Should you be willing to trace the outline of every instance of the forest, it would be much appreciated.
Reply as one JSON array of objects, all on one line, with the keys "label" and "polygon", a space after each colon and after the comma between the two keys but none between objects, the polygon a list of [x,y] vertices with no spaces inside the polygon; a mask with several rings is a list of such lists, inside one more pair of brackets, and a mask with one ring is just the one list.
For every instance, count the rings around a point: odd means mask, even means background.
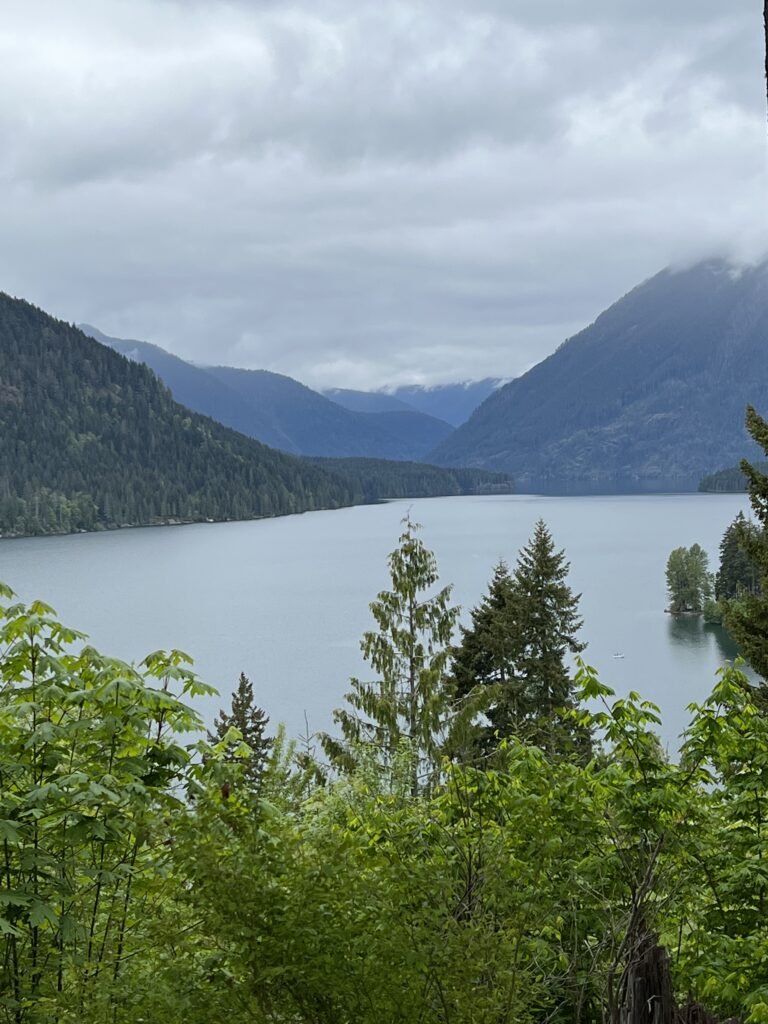
[{"label": "forest", "polygon": [[170,393],[148,369],[125,358],[25,302],[0,294],[0,499],[0,535],[58,533],[174,521],[204,521],[208,519],[242,519],[351,504],[352,496],[344,481],[298,459],[279,453],[173,402]]},{"label": "forest", "polygon": [[[206,688],[182,651],[152,652],[138,668],[104,656],[39,600],[25,606],[3,587],[0,612],[0,837],[2,841],[0,1019],[10,1023],[219,1024],[232,1019],[278,1024],[445,1024],[521,1022],[768,1021],[768,857],[768,729],[762,685],[750,685],[738,665],[722,668],[709,697],[694,706],[679,751],[667,755],[658,738],[659,710],[636,693],[617,698],[582,658],[578,596],[568,586],[569,564],[542,521],[512,567],[500,561],[483,596],[464,627],[417,525],[407,518],[389,561],[390,585],[371,603],[372,623],[360,642],[372,678],[354,680],[329,732],[300,747],[269,723],[246,676],[209,730],[190,705]],[[750,493],[759,528],[749,534],[749,558],[759,567],[761,587],[740,596],[741,649],[764,679],[768,646],[768,477],[749,467]],[[750,410],[750,429],[768,452],[768,426]]]}]

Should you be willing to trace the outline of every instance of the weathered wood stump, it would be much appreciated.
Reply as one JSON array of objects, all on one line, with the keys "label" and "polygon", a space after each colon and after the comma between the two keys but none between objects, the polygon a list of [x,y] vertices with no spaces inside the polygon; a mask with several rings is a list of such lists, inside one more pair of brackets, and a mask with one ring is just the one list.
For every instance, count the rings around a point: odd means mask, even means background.
[{"label": "weathered wood stump", "polygon": [[[690,998],[682,1006],[678,1006],[673,991],[670,968],[670,958],[664,947],[660,946],[656,935],[648,931],[641,925],[637,930],[632,957],[626,969],[622,989],[623,995],[618,1015],[618,1024],[718,1024],[718,1019],[703,1006]],[[738,1021],[731,1021],[724,1024],[738,1024]]]}]

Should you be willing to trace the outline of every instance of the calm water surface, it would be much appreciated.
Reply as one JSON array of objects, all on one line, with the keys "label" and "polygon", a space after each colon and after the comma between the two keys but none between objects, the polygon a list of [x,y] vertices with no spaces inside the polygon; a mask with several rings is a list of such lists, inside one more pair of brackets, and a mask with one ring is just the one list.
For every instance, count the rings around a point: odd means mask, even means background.
[{"label": "calm water surface", "polygon": [[[242,669],[252,678],[258,698],[274,722],[284,721],[293,736],[330,726],[330,710],[341,702],[350,675],[367,675],[358,647],[361,634],[372,625],[367,603],[387,584],[386,555],[394,547],[407,509],[424,526],[423,538],[438,556],[442,582],[451,582],[465,618],[486,589],[495,562],[502,556],[513,564],[518,550],[530,537],[536,518],[543,517],[571,562],[571,586],[582,593],[583,637],[589,644],[585,657],[618,693],[634,689],[663,707],[665,739],[672,743],[687,721],[686,705],[708,694],[718,665],[735,653],[721,632],[704,627],[699,620],[673,620],[665,613],[664,567],[671,548],[700,542],[716,565],[720,536],[748,499],[740,495],[677,495],[588,497],[492,496],[415,500],[252,522],[146,529],[0,542],[0,576],[25,600],[38,596],[54,606],[65,623],[85,631],[101,651],[134,662],[157,648],[179,647],[194,656],[197,673],[220,690],[225,705]],[[200,701],[200,711],[210,721],[222,701]]]}]

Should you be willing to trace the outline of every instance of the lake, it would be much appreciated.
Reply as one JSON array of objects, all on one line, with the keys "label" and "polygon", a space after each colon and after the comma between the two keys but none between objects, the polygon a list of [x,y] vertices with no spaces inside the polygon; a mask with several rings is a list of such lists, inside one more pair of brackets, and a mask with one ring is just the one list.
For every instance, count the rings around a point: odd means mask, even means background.
[{"label": "lake", "polygon": [[451,582],[465,618],[481,597],[500,556],[513,565],[518,549],[529,540],[535,521],[542,516],[571,562],[570,584],[580,594],[586,659],[618,693],[634,689],[663,708],[665,741],[672,744],[687,721],[686,705],[709,694],[718,665],[735,654],[726,636],[695,619],[675,620],[665,613],[664,565],[672,548],[699,542],[709,553],[715,569],[721,533],[748,501],[745,495],[679,494],[563,497],[525,495],[462,497],[403,501],[259,521],[126,530],[85,535],[0,541],[0,575],[25,601],[37,596],[54,606],[63,622],[87,632],[96,648],[131,662],[158,648],[178,647],[192,655],[199,675],[219,689],[222,701],[200,701],[199,708],[209,722],[245,670],[253,681],[257,698],[274,722],[284,721],[293,736],[329,727],[331,710],[342,701],[350,675],[367,676],[359,651],[360,636],[373,624],[367,605],[388,582],[386,555],[396,544],[405,511],[423,525],[423,540],[437,554],[442,583]]}]

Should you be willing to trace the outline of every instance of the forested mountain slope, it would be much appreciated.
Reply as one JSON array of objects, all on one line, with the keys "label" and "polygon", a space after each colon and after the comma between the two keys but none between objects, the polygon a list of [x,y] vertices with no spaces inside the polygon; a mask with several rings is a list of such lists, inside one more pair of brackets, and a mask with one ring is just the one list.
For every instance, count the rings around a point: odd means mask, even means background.
[{"label": "forested mountain slope", "polygon": [[143,341],[114,338],[87,324],[79,326],[85,333],[129,358],[143,363],[150,367],[170,389],[174,399],[182,405],[208,416],[265,444],[288,452],[297,453],[295,445],[260,411],[207,371],[183,360],[158,346]]},{"label": "forested mountain slope", "polygon": [[462,427],[430,454],[429,460],[445,465],[472,465],[509,471],[520,482],[583,481],[611,484],[663,481],[691,487],[704,474],[754,453],[744,427],[745,405],[750,402],[762,413],[768,406],[768,264],[738,269],[720,261],[709,261],[681,271],[666,269],[619,300],[582,332],[565,342],[553,355],[489,397]]},{"label": "forested mountain slope", "polygon": [[0,294],[0,533],[45,533],[177,520],[245,518],[344,505],[352,500],[346,482],[310,464],[272,450],[177,404],[157,377],[144,365],[131,361],[26,302]]},{"label": "forested mountain slope", "polygon": [[302,454],[332,457],[362,457],[401,460],[419,460],[423,455],[451,433],[452,429],[447,423],[414,411],[352,412],[289,377],[263,370],[247,370],[228,367],[209,367],[207,371],[263,413],[288,437]]}]

